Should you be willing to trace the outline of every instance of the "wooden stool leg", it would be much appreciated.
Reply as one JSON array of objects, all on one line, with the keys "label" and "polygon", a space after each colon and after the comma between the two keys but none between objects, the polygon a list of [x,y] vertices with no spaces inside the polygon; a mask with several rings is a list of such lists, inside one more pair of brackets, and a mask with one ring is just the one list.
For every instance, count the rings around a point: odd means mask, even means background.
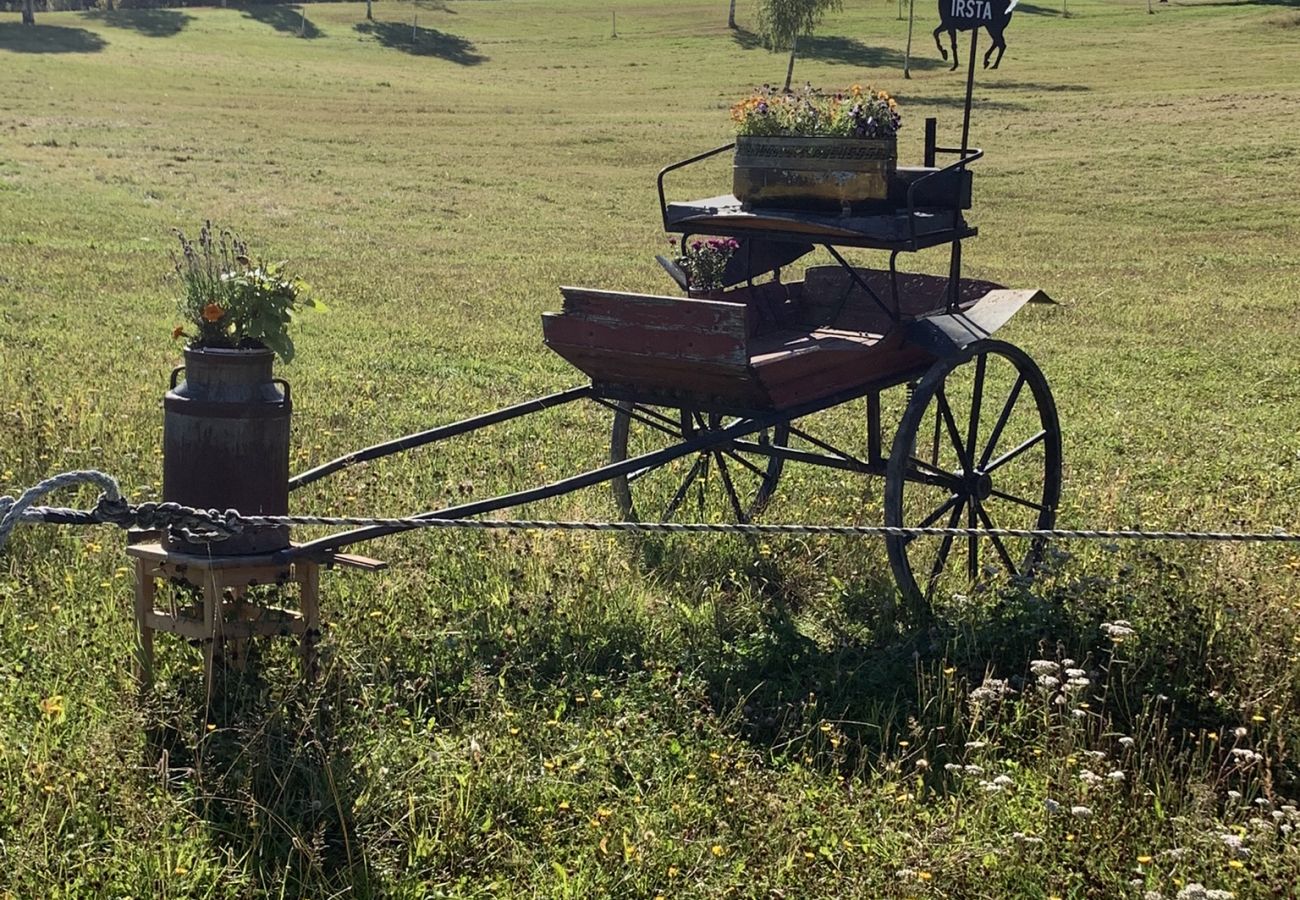
[{"label": "wooden stool leg", "polygon": [[304,680],[311,684],[317,677],[318,661],[317,645],[320,636],[319,591],[319,565],[313,560],[297,560],[294,564],[300,588],[300,605],[304,629],[301,641],[300,650]]},{"label": "wooden stool leg", "polygon": [[138,686],[143,691],[151,690],[154,682],[153,658],[153,640],[154,630],[149,623],[149,616],[153,611],[156,592],[156,586],[152,566],[146,560],[137,559],[135,565],[135,619],[137,632],[133,673]]}]

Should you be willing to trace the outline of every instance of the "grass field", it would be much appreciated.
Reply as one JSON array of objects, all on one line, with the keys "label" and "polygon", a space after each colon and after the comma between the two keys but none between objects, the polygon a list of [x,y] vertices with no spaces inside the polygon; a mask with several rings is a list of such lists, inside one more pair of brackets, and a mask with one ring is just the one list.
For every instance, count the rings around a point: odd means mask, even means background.
[{"label": "grass field", "polygon": [[[29,527],[0,556],[0,897],[1115,897],[1294,896],[1300,872],[1300,557],[1294,547],[1063,544],[1054,571],[1033,587],[942,598],[933,627],[918,631],[880,616],[892,591],[882,546],[843,539],[632,539],[544,533],[423,533],[367,546],[393,566],[377,576],[335,571],[324,579],[325,674],[316,688],[298,688],[289,642],[264,647],[260,678],[232,679],[213,708],[205,708],[197,651],[160,639],[158,696],[141,704],[130,685],[130,586],[119,532]],[[576,384],[582,379],[541,344],[539,314],[559,306],[558,284],[665,291],[654,177],[660,165],[729,140],[727,106],[751,86],[783,77],[786,59],[727,29],[721,1],[453,0],[445,5],[378,3],[370,26],[360,5],[38,14],[35,30],[0,16],[0,493],[15,493],[50,473],[93,465],[116,475],[133,501],[160,493],[161,394],[177,357],[170,231],[214,218],[294,263],[333,308],[303,321],[293,366],[296,470],[361,445]],[[1061,306],[1025,309],[1004,331],[1047,371],[1066,431],[1063,526],[1300,529],[1300,142],[1300,13],[1288,2],[1077,2],[1069,10],[1020,4],[1001,69],[979,75],[972,143],[981,146],[969,274],[1047,290]],[[394,515],[582,470],[608,452],[608,415],[569,408],[338,477],[294,499],[297,510]],[[907,117],[901,154],[919,157],[923,117],[940,116],[941,140],[956,139],[961,87],[928,40],[935,10],[920,3],[912,80],[900,76],[907,24],[877,0],[828,17],[795,74],[827,87],[868,81],[896,92]],[[788,471],[767,521],[880,522],[882,485],[848,475]],[[525,509],[536,516],[605,518],[615,507],[596,489]],[[853,441],[861,410],[824,413],[814,426]],[[681,193],[714,192],[726,168],[681,180]]]}]

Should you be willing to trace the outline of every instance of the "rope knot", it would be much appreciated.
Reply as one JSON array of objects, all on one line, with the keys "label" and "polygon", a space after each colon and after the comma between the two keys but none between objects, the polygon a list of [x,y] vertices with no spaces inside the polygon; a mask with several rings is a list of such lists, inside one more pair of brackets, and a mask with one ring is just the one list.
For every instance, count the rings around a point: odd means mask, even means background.
[{"label": "rope knot", "polygon": [[110,497],[106,494],[101,494],[92,512],[102,522],[125,528],[131,526],[135,520],[135,515],[127,501],[120,496]]}]

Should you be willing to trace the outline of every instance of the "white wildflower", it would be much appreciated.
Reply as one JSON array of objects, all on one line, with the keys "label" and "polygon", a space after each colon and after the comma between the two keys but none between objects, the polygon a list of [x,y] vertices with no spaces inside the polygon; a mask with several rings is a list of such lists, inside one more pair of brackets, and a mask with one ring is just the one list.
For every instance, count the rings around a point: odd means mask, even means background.
[{"label": "white wildflower", "polygon": [[1248,856],[1251,851],[1245,846],[1242,838],[1236,834],[1226,833],[1219,835],[1225,846],[1234,857],[1240,858]]},{"label": "white wildflower", "polygon": [[1084,669],[1071,667],[1065,670],[1066,676],[1071,679],[1087,679],[1087,674]]},{"label": "white wildflower", "polygon": [[1135,746],[1135,739],[1130,736],[1124,736],[1119,739],[1119,744],[1129,750]]},{"label": "white wildflower", "polygon": [[1060,661],[1063,666],[1068,668],[1076,665],[1076,661],[1071,658],[1065,658]]},{"label": "white wildflower", "polygon": [[1079,818],[1089,818],[1094,814],[1090,807],[1079,805],[1071,806],[1071,814]]},{"label": "white wildflower", "polygon": [[1238,726],[1238,727],[1234,729],[1234,736],[1239,739],[1245,738],[1248,734],[1248,729],[1242,726]]},{"label": "white wildflower", "polygon": [[1120,770],[1113,770],[1108,773],[1106,777],[1113,782],[1123,782],[1126,778],[1126,774]]},{"label": "white wildflower", "polygon": [[959,772],[963,769],[962,765],[954,763],[948,763],[944,765],[944,770],[950,773]]},{"label": "white wildflower", "polygon": [[1005,774],[1002,774],[993,779],[993,783],[997,784],[1003,787],[1009,787],[1014,785],[1014,780],[1009,776]]},{"label": "white wildflower", "polygon": [[984,771],[982,767],[972,764],[964,766],[964,773],[972,775],[982,775]]},{"label": "white wildflower", "polygon": [[1238,791],[1234,790],[1230,790],[1226,792],[1227,798],[1232,801],[1236,802],[1242,800],[1242,794]]},{"label": "white wildflower", "polygon": [[970,692],[969,696],[972,703],[995,703],[1000,701],[1005,697],[1016,692],[1005,679],[986,677],[981,685]]},{"label": "white wildflower", "polygon": [[1090,786],[1094,786],[1101,783],[1102,779],[1100,776],[1088,769],[1085,769],[1080,771],[1077,777],[1081,781]]},{"label": "white wildflower", "polygon": [[1071,714],[1074,718],[1081,719],[1087,717],[1087,712],[1082,709],[1076,708],[1071,710]]},{"label": "white wildflower", "polygon": [[1030,661],[1030,672],[1036,676],[1056,674],[1059,670],[1059,664],[1054,661],[1042,659]]},{"label": "white wildflower", "polygon": [[1045,808],[1049,814],[1054,814],[1060,811],[1061,807],[1060,803],[1048,797],[1044,802]]},{"label": "white wildflower", "polygon": [[1121,641],[1125,638],[1133,635],[1135,632],[1130,622],[1126,620],[1117,620],[1113,622],[1102,623],[1100,627],[1103,633],[1113,641]]},{"label": "white wildflower", "polygon": [[965,749],[980,749],[986,746],[986,741],[969,741],[965,743]]}]

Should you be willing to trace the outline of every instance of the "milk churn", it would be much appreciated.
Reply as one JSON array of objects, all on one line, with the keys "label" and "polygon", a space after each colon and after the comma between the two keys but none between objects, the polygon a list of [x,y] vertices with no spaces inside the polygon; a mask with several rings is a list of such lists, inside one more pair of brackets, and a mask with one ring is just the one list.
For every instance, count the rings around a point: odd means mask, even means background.
[{"label": "milk churn", "polygon": [[[185,365],[174,370],[164,402],[164,500],[201,508],[234,509],[249,515],[283,515],[288,513],[288,466],[291,407],[289,383],[272,376],[273,352],[268,349],[185,348]],[[199,544],[169,534],[164,545],[174,551],[224,556],[272,552],[289,546],[289,528],[285,526],[250,528],[228,539]],[[177,378],[183,370],[185,378],[177,385]]]}]

